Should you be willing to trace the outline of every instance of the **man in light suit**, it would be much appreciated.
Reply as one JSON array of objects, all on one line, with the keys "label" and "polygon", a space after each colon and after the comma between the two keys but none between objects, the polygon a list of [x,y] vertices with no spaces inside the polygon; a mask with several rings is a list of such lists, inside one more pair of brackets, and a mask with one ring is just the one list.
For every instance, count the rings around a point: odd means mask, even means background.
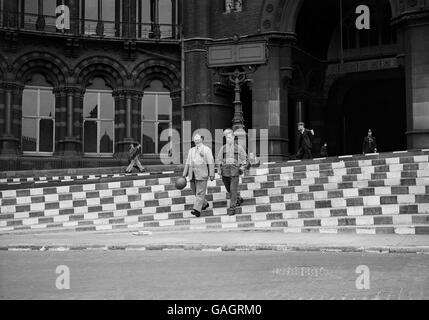
[{"label": "man in light suit", "polygon": [[211,149],[202,143],[202,137],[197,134],[194,138],[195,147],[191,148],[189,152],[183,173],[183,177],[189,177],[191,188],[195,196],[195,200],[193,209],[191,213],[197,217],[200,217],[202,211],[208,208],[209,205],[205,198],[208,178],[213,181],[215,176],[214,169],[214,160]]}]

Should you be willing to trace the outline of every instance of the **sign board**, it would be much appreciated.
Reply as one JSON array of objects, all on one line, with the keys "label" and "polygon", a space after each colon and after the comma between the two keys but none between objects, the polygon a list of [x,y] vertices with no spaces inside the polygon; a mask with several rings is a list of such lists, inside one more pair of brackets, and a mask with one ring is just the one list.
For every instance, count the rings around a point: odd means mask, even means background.
[{"label": "sign board", "polygon": [[230,44],[208,45],[208,67],[224,67],[240,65],[250,65],[265,64],[267,61],[266,46],[266,42],[255,42],[251,43],[235,44]]}]

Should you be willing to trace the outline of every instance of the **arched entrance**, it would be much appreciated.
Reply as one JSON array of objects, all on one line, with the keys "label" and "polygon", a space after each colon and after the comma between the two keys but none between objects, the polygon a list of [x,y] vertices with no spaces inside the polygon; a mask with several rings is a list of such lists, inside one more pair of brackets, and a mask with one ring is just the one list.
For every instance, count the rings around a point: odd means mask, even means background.
[{"label": "arched entrance", "polygon": [[405,80],[402,71],[396,70],[394,71],[384,71],[350,74],[338,80],[332,87],[329,94],[325,121],[327,128],[327,137],[330,153],[334,155],[349,154],[362,154],[362,141],[368,130],[371,128],[377,140],[379,152],[406,150],[406,137]]},{"label": "arched entrance", "polygon": [[[289,90],[289,105],[288,112],[292,150],[296,151],[293,141],[297,121],[305,121],[307,127],[315,130],[313,153],[317,158],[322,143],[328,142],[329,155],[357,154],[362,152],[362,141],[368,129],[373,129],[380,145],[378,151],[382,152],[406,149],[406,123],[405,74],[398,63],[397,56],[399,52],[395,31],[391,26],[392,9],[389,0],[358,0],[342,1],[342,11],[340,11],[340,0],[328,0],[324,1],[306,0],[295,8],[300,11],[295,13],[295,30],[297,37],[297,42],[292,51],[292,60],[296,70],[301,72],[294,72]],[[354,23],[357,16],[355,12],[356,7],[363,4],[370,8],[371,16],[371,30],[357,30]],[[298,87],[301,92],[295,92]]]}]

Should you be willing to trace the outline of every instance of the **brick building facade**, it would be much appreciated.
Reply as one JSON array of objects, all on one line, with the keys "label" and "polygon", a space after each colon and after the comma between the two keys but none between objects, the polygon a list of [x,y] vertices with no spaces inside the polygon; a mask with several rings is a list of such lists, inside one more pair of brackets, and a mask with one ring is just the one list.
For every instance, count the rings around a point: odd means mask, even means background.
[{"label": "brick building facade", "polygon": [[[126,162],[125,152],[129,143],[142,143],[144,162],[159,162],[159,155],[169,140],[160,133],[167,128],[182,129],[182,121],[191,121],[193,129],[206,128],[212,131],[232,126],[234,91],[217,71],[207,67],[207,46],[213,44],[251,43],[264,40],[267,45],[267,64],[258,67],[251,77],[252,85],[242,87],[243,114],[246,128],[269,129],[269,154],[272,160],[285,160],[296,151],[296,123],[301,120],[316,131],[314,152],[316,156],[323,141],[327,141],[331,155],[360,153],[362,140],[368,128],[372,128],[379,142],[379,151],[429,148],[429,0],[343,0],[340,14],[340,0],[62,0],[0,0],[0,159],[2,170],[13,169],[117,165]],[[358,31],[355,27],[356,6],[366,4],[371,10],[371,30]],[[63,31],[55,27],[55,7],[63,4],[70,8],[70,28]]]}]

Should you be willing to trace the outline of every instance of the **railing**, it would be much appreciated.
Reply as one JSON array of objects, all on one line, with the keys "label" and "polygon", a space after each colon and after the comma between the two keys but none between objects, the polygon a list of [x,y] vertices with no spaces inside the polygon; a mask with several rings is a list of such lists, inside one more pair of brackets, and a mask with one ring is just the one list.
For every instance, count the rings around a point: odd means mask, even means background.
[{"label": "railing", "polygon": [[60,33],[101,38],[122,38],[142,40],[147,39],[180,39],[180,26],[171,24],[140,23],[130,22],[97,20],[70,18],[70,29],[58,30],[56,26],[57,16],[40,15],[27,13],[23,14],[14,12],[0,11],[0,29],[4,28],[30,31],[34,31],[50,33]]}]

